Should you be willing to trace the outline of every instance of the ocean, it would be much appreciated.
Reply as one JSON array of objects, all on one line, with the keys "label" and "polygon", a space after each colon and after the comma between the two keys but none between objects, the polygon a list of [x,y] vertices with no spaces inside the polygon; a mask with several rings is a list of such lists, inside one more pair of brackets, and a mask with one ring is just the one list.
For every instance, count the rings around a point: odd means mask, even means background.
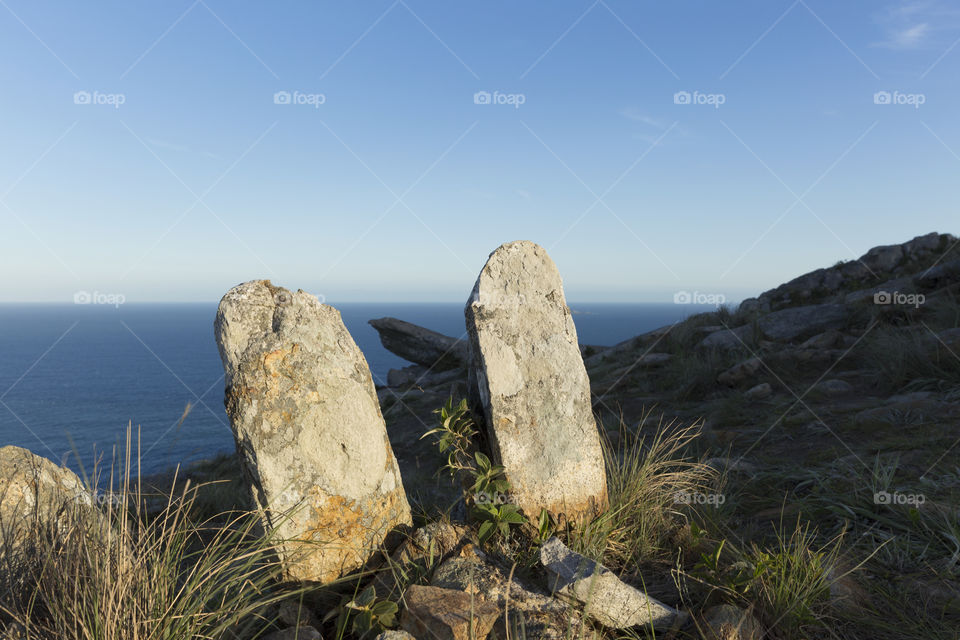
[{"label": "ocean", "polygon": [[[217,304],[156,304],[104,305],[0,304],[0,446],[14,444],[79,470],[90,470],[98,456],[109,465],[115,445],[121,452],[128,424],[140,430],[142,472],[157,472],[233,450],[233,441],[223,403],[223,373],[212,330]],[[384,384],[388,370],[410,364],[384,349],[368,320],[389,315],[459,338],[465,334],[462,304],[370,303],[338,303],[345,324],[366,357],[376,384]],[[581,344],[610,345],[710,308],[693,305],[655,304],[570,304]],[[188,402],[194,407],[180,425],[180,419]]]}]

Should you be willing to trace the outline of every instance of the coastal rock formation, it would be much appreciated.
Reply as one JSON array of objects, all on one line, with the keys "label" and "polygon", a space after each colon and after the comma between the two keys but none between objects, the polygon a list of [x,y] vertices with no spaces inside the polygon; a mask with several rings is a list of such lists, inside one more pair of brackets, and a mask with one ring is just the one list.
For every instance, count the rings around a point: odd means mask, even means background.
[{"label": "coastal rock formation", "polygon": [[231,289],[221,300],[215,323],[215,333],[225,371],[226,407],[256,507],[261,511],[264,526],[286,540],[281,551],[289,579],[328,582],[366,563],[393,529],[411,522],[410,511],[366,360],[343,325],[339,312],[303,291],[292,292],[272,285],[269,281],[251,281]]},{"label": "coastal rock formation", "polygon": [[572,518],[594,515],[606,506],[606,481],[599,435],[591,407],[589,382],[578,345],[575,327],[565,300],[559,271],[544,249],[531,242],[521,241],[504,244],[491,254],[476,283],[465,310],[471,352],[470,387],[485,419],[493,452],[511,484],[512,500],[532,518],[542,510]]},{"label": "coastal rock formation", "polygon": [[401,357],[414,363],[437,370],[453,369],[465,366],[468,358],[468,348],[465,341],[452,338],[408,322],[389,317],[369,320],[369,324],[377,331],[384,348]]}]

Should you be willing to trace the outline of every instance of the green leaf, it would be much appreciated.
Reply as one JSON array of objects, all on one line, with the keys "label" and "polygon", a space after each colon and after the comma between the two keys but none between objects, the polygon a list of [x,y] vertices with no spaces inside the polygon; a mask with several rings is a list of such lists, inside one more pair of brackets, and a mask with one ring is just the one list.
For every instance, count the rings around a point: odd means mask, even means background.
[{"label": "green leaf", "polygon": [[489,471],[491,467],[491,463],[489,459],[486,455],[479,451],[478,450],[475,454],[476,461],[479,468],[485,471]]},{"label": "green leaf", "polygon": [[490,521],[485,521],[480,527],[478,531],[478,537],[481,544],[484,544],[491,536],[495,530],[495,526],[494,522]]},{"label": "green leaf", "polygon": [[364,608],[370,606],[376,598],[376,592],[374,586],[372,585],[366,588],[355,600],[359,608]]},{"label": "green leaf", "polygon": [[385,600],[376,603],[371,607],[370,611],[376,616],[382,619],[385,616],[395,614],[399,608],[397,604],[389,600]]}]

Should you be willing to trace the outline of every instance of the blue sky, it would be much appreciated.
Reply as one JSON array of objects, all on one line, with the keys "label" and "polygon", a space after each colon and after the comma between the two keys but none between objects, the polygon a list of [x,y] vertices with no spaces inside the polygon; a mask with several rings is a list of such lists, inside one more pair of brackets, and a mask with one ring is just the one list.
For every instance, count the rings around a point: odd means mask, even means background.
[{"label": "blue sky", "polygon": [[670,301],[677,290],[719,293],[733,301],[769,288],[808,270],[858,256],[873,245],[900,242],[929,231],[958,232],[960,8],[947,2],[708,1],[448,2],[399,1],[246,3],[221,0],[89,3],[0,0],[0,267],[7,276],[0,301],[70,301],[79,290],[121,294],[128,301],[216,301],[231,285],[261,276],[338,301],[464,301],[489,252],[505,241],[528,238],[545,246],[561,269],[570,301]]}]

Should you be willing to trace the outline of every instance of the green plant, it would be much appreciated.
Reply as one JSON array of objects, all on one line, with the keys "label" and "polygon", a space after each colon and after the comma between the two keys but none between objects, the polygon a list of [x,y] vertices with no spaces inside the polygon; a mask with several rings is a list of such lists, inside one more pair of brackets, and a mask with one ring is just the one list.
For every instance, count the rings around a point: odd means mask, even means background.
[{"label": "green plant", "polygon": [[345,597],[340,606],[328,613],[324,620],[325,623],[336,616],[337,638],[342,638],[349,626],[351,632],[361,638],[375,635],[393,627],[396,622],[396,615],[399,609],[397,604],[389,600],[379,600],[376,595],[375,587],[371,585],[354,598]]},{"label": "green plant", "polygon": [[441,454],[446,454],[446,461],[444,468],[453,476],[461,472],[468,471],[474,469],[472,452],[474,448],[473,438],[478,434],[474,421],[469,411],[466,399],[461,400],[459,404],[454,406],[452,396],[446,402],[444,406],[433,412],[439,415],[440,422],[439,426],[426,432],[421,439],[431,436],[435,437],[436,444]]}]

